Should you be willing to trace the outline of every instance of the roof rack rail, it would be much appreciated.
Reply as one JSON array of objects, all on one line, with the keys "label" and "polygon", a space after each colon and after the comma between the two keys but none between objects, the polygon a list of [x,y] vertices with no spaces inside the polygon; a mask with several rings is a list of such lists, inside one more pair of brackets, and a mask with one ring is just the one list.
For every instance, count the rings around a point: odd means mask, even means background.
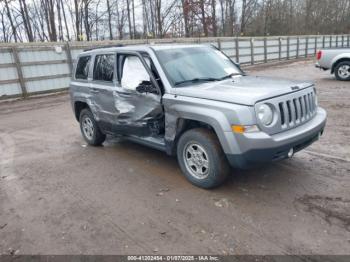
[{"label": "roof rack rail", "polygon": [[115,45],[107,45],[95,47],[90,48],[86,49],[83,50],[83,52],[91,51],[97,49],[107,48],[116,47],[123,47],[126,45],[122,44],[119,44]]}]

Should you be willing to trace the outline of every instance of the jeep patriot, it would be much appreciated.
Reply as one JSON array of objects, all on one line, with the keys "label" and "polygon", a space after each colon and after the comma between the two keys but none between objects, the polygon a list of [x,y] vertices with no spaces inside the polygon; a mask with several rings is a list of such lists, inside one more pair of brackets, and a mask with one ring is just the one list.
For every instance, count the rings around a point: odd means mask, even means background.
[{"label": "jeep patriot", "polygon": [[98,48],[84,51],[78,57],[70,85],[71,102],[75,116],[80,125],[82,135],[88,144],[95,146],[102,145],[107,135],[120,137],[160,150],[177,157],[180,168],[188,180],[195,185],[204,188],[211,188],[222,184],[232,168],[249,168],[273,161],[285,159],[319,139],[323,132],[326,121],[326,111],[318,107],[315,86],[309,82],[246,75],[235,62],[214,47],[202,45],[141,45],[134,46]]}]

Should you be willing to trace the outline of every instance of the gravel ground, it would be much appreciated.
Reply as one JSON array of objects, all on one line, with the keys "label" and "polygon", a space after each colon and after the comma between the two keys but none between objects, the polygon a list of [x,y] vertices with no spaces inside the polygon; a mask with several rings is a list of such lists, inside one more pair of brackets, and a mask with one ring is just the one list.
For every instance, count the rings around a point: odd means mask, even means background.
[{"label": "gravel ground", "polygon": [[350,82],[338,82],[329,73],[317,70],[309,60],[287,64],[247,68],[251,74],[279,76],[296,79],[310,79],[316,81],[320,105],[328,111],[328,121],[324,136],[317,142],[291,159],[268,165],[259,169],[245,171],[233,170],[232,175],[222,187],[210,191],[197,188],[188,183],[182,175],[175,159],[155,150],[125,141],[109,140],[104,147],[88,147],[83,141],[70,107],[68,94],[58,95],[13,102],[0,102],[0,254],[259,254],[350,254],[350,123]]}]

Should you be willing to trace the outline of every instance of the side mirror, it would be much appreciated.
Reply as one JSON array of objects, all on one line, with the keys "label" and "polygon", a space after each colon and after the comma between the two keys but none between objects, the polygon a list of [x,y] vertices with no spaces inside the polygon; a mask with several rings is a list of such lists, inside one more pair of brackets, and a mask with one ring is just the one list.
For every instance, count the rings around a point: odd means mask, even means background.
[{"label": "side mirror", "polygon": [[152,81],[143,81],[136,87],[136,91],[140,93],[149,93],[158,94],[158,91],[156,87],[154,87],[154,85],[150,82]]}]

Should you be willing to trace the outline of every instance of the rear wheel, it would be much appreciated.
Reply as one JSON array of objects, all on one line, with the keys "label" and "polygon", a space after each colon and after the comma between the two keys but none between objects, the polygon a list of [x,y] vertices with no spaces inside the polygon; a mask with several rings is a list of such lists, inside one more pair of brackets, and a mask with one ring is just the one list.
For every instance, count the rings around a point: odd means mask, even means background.
[{"label": "rear wheel", "polygon": [[81,131],[83,137],[87,143],[91,145],[96,146],[102,145],[102,144],[105,140],[106,136],[100,130],[93,116],[93,115],[89,109],[83,109],[80,114],[80,118],[79,119]]},{"label": "rear wheel", "polygon": [[230,172],[230,167],[216,135],[212,131],[202,128],[195,128],[197,129],[192,129],[184,133],[179,139],[177,147],[177,156],[180,167],[187,179],[193,184],[199,187],[209,189],[221,185],[224,181]]},{"label": "rear wheel", "polygon": [[345,62],[340,62],[335,68],[335,75],[337,80],[344,81],[349,81],[350,79],[350,61],[343,61]]}]

